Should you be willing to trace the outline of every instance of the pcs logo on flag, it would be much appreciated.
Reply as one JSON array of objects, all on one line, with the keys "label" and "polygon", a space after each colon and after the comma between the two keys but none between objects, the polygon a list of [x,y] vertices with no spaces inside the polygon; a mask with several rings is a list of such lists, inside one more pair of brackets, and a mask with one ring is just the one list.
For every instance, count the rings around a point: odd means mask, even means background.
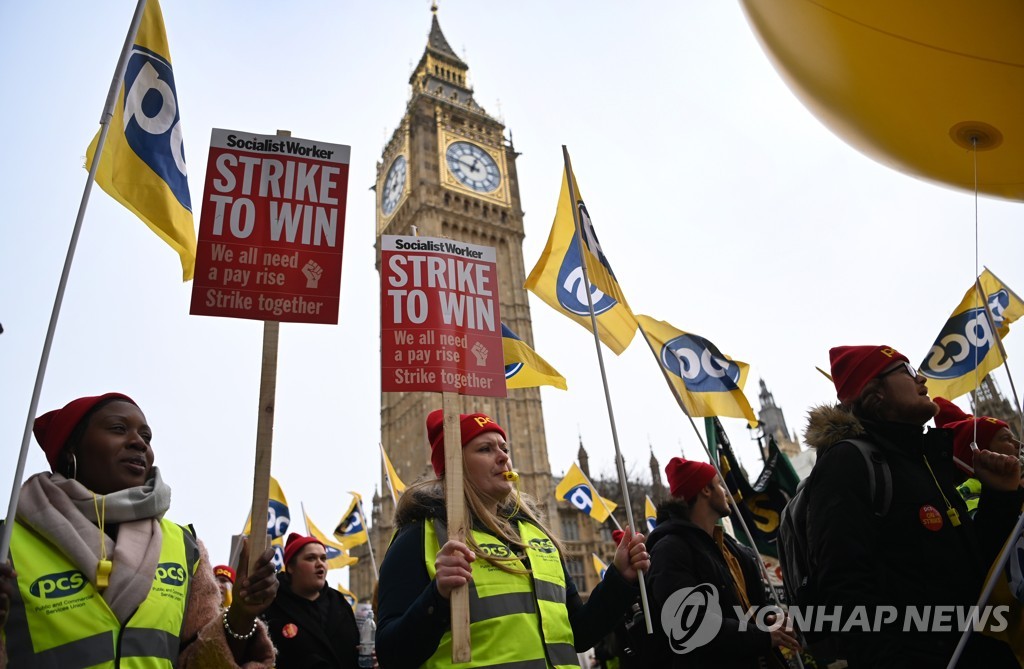
[{"label": "pcs logo on flag", "polygon": [[564,497],[565,500],[581,511],[589,514],[593,507],[593,502],[592,493],[589,487],[585,484],[580,484],[571,488]]},{"label": "pcs logo on flag", "polygon": [[157,54],[136,44],[133,48],[126,67],[125,76],[123,117],[125,138],[132,149],[169,187],[182,207],[191,211],[180,119],[172,69],[169,62]]},{"label": "pcs logo on flag", "polygon": [[290,525],[290,513],[288,507],[277,500],[271,499],[268,506],[268,515],[267,532],[275,539],[284,537],[287,532]]},{"label": "pcs logo on flag", "polygon": [[708,339],[692,334],[685,334],[669,340],[662,348],[660,355],[663,366],[672,373],[681,378],[690,392],[728,392],[738,388],[741,371],[737,364],[729,360]]},{"label": "pcs logo on flag", "polygon": [[[568,311],[579,316],[585,316],[590,314],[582,265],[579,240],[578,235],[573,234],[571,242],[559,268],[556,285],[556,293],[559,304]],[[580,202],[578,206],[584,238],[591,253],[599,258],[607,270],[611,273],[592,226],[584,204]],[[611,309],[618,303],[591,283],[590,287],[595,315],[599,315]]]},{"label": "pcs logo on flag", "polygon": [[[972,371],[975,365],[975,350],[977,350],[977,360],[983,360],[995,342],[996,334],[992,331],[984,308],[975,308],[952,316],[946,323],[932,347],[921,371],[926,377],[938,379],[953,379],[964,375]],[[1003,310],[1010,300],[1005,291],[989,296],[990,308],[997,327],[1001,324]],[[1005,303],[999,304],[1000,296],[1004,299]]]}]

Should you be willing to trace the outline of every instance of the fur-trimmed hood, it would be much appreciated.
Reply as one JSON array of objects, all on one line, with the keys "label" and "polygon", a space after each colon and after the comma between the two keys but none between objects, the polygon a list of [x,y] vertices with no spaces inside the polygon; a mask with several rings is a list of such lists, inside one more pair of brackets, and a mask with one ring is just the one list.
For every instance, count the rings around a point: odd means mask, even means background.
[{"label": "fur-trimmed hood", "polygon": [[446,509],[442,485],[439,480],[436,485],[429,485],[410,488],[404,495],[398,506],[396,513],[396,528],[400,529],[412,523],[432,518],[438,518],[444,520],[446,516]]},{"label": "fur-trimmed hood", "polygon": [[808,424],[805,434],[805,442],[813,448],[820,450],[828,447],[845,439],[851,439],[865,434],[866,430],[859,420],[848,410],[837,404],[825,404],[812,408],[808,413]]}]

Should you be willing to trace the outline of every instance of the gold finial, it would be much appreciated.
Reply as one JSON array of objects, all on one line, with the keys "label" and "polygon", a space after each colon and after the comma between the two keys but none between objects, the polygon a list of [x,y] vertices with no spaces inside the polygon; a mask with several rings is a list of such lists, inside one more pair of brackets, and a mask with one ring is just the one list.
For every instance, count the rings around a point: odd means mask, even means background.
[{"label": "gold finial", "polygon": [[431,9],[432,14],[436,14],[438,10],[438,6],[436,0],[432,0]]}]

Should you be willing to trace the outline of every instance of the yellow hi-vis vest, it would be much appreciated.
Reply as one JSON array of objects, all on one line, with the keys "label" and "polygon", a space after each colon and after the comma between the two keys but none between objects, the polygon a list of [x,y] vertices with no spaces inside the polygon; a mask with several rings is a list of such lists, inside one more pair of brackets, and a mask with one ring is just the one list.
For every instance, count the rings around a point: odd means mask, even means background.
[{"label": "yellow hi-vis vest", "polygon": [[969,514],[973,517],[977,510],[980,498],[982,487],[980,480],[976,478],[969,478],[956,488],[966,504]]},{"label": "yellow hi-vis vest", "polygon": [[[481,667],[527,669],[579,669],[566,603],[566,581],[560,555],[550,538],[531,523],[520,521],[518,525],[520,536],[525,544],[532,574],[510,574],[479,558],[472,564],[473,579],[469,581],[471,662],[455,664],[451,661],[451,631],[446,631],[434,653],[423,666],[429,668]],[[446,529],[439,521],[425,522],[424,556],[429,576],[434,579],[436,554],[447,539]],[[473,537],[480,549],[498,557],[512,557],[513,553],[490,533],[473,529]],[[517,559],[507,563],[511,568],[524,569],[522,562]]]},{"label": "yellow hi-vis vest", "polygon": [[68,669],[92,667],[127,669],[174,669],[179,651],[179,640],[193,575],[198,564],[198,547],[189,531],[167,520],[161,520],[162,542],[158,564],[150,593],[123,627],[93,584],[64,554],[32,529],[15,521],[9,555],[17,574],[18,589],[14,595],[4,633],[9,668]]}]

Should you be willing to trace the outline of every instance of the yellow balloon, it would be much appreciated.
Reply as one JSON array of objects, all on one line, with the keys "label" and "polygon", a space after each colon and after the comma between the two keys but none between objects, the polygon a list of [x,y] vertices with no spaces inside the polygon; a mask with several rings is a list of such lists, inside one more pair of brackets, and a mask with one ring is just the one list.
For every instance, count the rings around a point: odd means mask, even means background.
[{"label": "yellow balloon", "polygon": [[774,65],[800,100],[833,132],[866,155],[897,170],[922,179],[970,191],[974,191],[974,159],[972,147],[977,146],[978,188],[981,193],[1013,200],[1024,200],[1024,1],[1011,0],[742,0],[750,23]]}]

